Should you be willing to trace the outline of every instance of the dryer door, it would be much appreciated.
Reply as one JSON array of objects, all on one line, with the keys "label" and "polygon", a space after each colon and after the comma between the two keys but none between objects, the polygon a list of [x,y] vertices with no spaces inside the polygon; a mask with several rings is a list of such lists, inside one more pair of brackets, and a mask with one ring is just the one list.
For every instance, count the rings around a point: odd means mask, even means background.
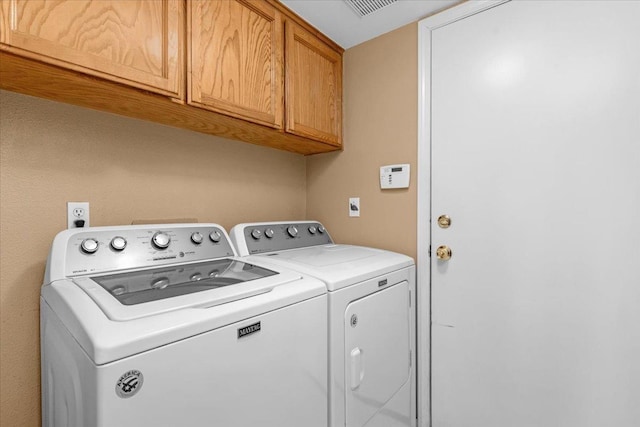
[{"label": "dryer door", "polygon": [[403,386],[410,383],[410,317],[409,284],[405,281],[355,301],[348,305],[345,314],[345,343],[346,425],[350,427],[373,426],[401,426],[410,425],[410,402],[395,402],[394,397]]}]

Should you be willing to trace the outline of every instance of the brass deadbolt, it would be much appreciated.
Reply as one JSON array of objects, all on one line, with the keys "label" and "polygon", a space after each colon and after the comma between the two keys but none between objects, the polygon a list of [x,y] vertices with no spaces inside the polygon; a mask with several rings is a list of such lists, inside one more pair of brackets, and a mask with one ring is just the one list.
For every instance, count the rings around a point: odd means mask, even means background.
[{"label": "brass deadbolt", "polygon": [[440,216],[439,216],[437,221],[439,226],[444,229],[449,228],[451,224],[451,218],[447,215],[442,215]]},{"label": "brass deadbolt", "polygon": [[452,251],[448,246],[444,245],[440,246],[436,249],[436,255],[439,260],[447,261],[448,260],[452,257]]}]

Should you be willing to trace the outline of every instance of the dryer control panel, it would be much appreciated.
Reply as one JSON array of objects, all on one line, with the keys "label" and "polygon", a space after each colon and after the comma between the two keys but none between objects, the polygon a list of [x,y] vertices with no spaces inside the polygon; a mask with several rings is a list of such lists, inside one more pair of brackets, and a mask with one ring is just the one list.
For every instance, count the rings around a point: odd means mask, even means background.
[{"label": "dryer control panel", "polygon": [[210,224],[173,224],[169,225],[106,227],[99,227],[69,230],[60,234],[63,241],[59,244],[66,244],[65,277],[155,266],[228,257],[235,254],[227,235],[222,227]]},{"label": "dryer control panel", "polygon": [[240,224],[235,226],[231,232],[231,238],[237,248],[240,255],[245,255],[279,251],[328,244],[332,244],[333,242],[329,234],[325,228],[321,223],[317,222],[294,221],[294,222],[258,223],[248,224]]}]

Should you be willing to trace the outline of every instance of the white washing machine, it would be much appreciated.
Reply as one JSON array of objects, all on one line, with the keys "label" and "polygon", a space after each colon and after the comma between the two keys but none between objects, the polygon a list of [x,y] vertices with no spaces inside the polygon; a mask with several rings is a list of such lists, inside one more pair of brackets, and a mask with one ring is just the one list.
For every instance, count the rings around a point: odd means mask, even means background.
[{"label": "white washing machine", "polygon": [[238,224],[230,232],[232,241],[246,261],[277,267],[286,267],[320,279],[326,284],[329,294],[329,419],[331,427],[407,427],[416,425],[415,332],[415,268],[413,259],[407,256],[387,251],[364,247],[334,244],[329,234],[320,223],[312,221]]},{"label": "white washing machine", "polygon": [[41,294],[42,405],[43,427],[200,427],[209,426],[232,427],[327,427],[327,298],[325,285],[320,281],[286,269],[238,258],[223,228],[215,224],[176,224],[90,228],[62,231],[54,240],[48,262]]}]

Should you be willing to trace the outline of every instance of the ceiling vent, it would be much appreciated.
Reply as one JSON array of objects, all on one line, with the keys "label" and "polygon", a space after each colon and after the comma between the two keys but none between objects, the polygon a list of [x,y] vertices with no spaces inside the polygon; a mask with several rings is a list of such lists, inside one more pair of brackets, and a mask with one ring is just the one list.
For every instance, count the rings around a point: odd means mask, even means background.
[{"label": "ceiling vent", "polygon": [[359,17],[364,17],[373,13],[383,8],[393,4],[399,0],[344,0],[356,13]]}]

